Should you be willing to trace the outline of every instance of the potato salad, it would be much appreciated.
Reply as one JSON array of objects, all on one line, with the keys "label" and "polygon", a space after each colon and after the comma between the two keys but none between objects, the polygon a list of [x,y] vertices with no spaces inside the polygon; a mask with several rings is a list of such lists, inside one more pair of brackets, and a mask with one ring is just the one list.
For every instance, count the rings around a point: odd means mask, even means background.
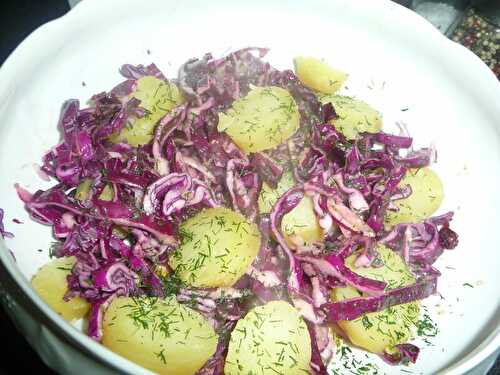
[{"label": "potato salad", "polygon": [[42,159],[41,172],[54,182],[48,190],[29,191],[17,184],[16,191],[33,220],[52,228],[54,238],[48,263],[32,278],[32,286],[52,309],[69,322],[83,320],[86,334],[110,350],[154,372],[172,375],[273,375],[328,374],[328,368],[338,360],[335,354],[339,339],[399,367],[416,361],[420,350],[413,341],[423,312],[421,300],[437,292],[439,273],[433,264],[444,251],[457,247],[458,235],[450,228],[453,212],[440,211],[445,188],[433,168],[435,149],[415,147],[409,133],[393,134],[384,131],[384,115],[364,98],[344,94],[350,75],[315,57],[299,56],[289,63],[294,70],[278,70],[264,60],[267,48],[244,48],[219,58],[208,54],[185,61],[176,77],[166,77],[156,65],[123,65],[119,71],[125,79],[110,90],[94,94],[85,106],[74,98],[64,102],[57,126],[63,137]]}]

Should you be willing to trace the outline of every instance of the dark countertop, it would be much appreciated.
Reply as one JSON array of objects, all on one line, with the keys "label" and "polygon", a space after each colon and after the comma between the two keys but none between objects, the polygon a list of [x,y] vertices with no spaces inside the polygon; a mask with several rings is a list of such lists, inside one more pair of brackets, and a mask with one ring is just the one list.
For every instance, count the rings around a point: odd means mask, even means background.
[{"label": "dark countertop", "polygon": [[[70,9],[66,0],[7,0],[0,3],[0,65],[6,59],[13,49],[35,29],[39,26],[66,13]],[[28,374],[47,375],[55,374],[40,359],[24,338],[17,330],[0,305],[0,334],[4,338],[0,360],[0,375]]]},{"label": "dark countertop", "polygon": [[[0,65],[14,48],[37,27],[66,13],[70,9],[66,0],[17,0],[4,2],[0,6]],[[46,367],[26,341],[19,333],[0,307],[0,329],[1,335],[4,339],[0,364],[0,374],[4,375],[19,374],[55,374]],[[500,375],[500,362],[498,359],[495,366],[487,375]],[[399,0],[398,3],[410,4],[412,0]]]}]

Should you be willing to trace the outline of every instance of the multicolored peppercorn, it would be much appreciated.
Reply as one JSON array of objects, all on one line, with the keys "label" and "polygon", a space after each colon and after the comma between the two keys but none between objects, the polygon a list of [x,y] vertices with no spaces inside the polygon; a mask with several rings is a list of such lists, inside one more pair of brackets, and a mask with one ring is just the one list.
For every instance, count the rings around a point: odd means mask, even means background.
[{"label": "multicolored peppercorn", "polygon": [[451,36],[451,39],[463,45],[472,51],[486,63],[493,71],[496,76],[500,79],[500,28],[494,25],[484,18],[479,15],[473,8],[469,8],[464,14],[462,20]]}]

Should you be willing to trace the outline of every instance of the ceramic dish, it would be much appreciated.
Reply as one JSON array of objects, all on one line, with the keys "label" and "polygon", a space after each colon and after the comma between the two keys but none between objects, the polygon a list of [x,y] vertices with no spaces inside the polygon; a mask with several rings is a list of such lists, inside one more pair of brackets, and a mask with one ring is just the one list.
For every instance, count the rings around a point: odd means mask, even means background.
[{"label": "ceramic dish", "polygon": [[[500,259],[497,255],[500,199],[497,191],[500,180],[500,85],[488,68],[472,53],[446,39],[426,21],[407,9],[385,0],[316,0],[283,2],[276,0],[246,2],[223,0],[209,1],[183,1],[85,0],[65,16],[38,29],[21,44],[0,69],[0,205],[6,212],[5,225],[16,237],[1,244],[0,296],[17,325],[47,364],[61,373],[149,373],[138,366],[105,349],[65,322],[45,305],[30,287],[29,280],[37,269],[47,261],[51,237],[50,229],[30,221],[12,186],[16,181],[31,190],[49,185],[38,178],[33,168],[45,151],[57,142],[59,136],[56,127],[61,105],[67,98],[76,98],[84,102],[93,94],[110,88],[121,80],[117,69],[124,63],[156,63],[169,77],[175,76],[178,66],[188,58],[212,52],[216,57],[236,48],[254,45],[272,48],[267,60],[279,68],[292,67],[292,58],[299,54],[320,57],[350,74],[347,91],[367,101],[382,112],[387,129],[397,121],[405,121],[419,145],[433,143],[439,151],[437,170],[445,184],[444,210],[455,210],[454,227],[460,235],[460,245],[440,258],[437,266],[443,273],[439,286],[440,296],[431,297],[424,303],[440,330],[429,346],[424,344],[418,363],[406,369],[416,374],[443,374],[484,373],[500,345]],[[376,358],[381,373],[396,373],[397,369],[386,366]],[[20,219],[24,224],[13,224],[12,218]]]}]

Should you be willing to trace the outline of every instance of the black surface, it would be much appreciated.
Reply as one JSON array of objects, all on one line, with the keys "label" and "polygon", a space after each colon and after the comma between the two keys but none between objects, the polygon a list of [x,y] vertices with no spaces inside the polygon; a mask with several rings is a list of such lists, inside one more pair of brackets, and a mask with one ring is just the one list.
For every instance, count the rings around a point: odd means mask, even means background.
[{"label": "black surface", "polygon": [[15,47],[35,29],[39,26],[53,19],[60,17],[70,9],[67,0],[7,0],[0,2],[0,63],[2,63]]},{"label": "black surface", "polygon": [[497,0],[487,0],[480,3],[476,6],[479,14],[485,17],[492,23],[496,26],[500,28],[500,2]]},{"label": "black surface", "polygon": [[16,328],[5,314],[4,310],[0,306],[0,328],[1,336],[4,340],[1,351],[0,360],[0,375],[29,374],[51,375],[55,373],[51,370],[42,362],[23,336],[18,333]]},{"label": "black surface", "polygon": [[[0,2],[0,65],[21,41],[39,26],[51,20],[61,16],[70,9],[66,0],[10,0]],[[18,331],[6,315],[2,307],[0,305],[0,336],[3,340],[0,357],[0,374],[4,375],[25,374],[49,375],[54,374],[40,359],[24,338]]]},{"label": "black surface", "polygon": [[[69,8],[66,0],[8,0],[2,2],[0,6],[0,65],[18,44],[37,27],[68,12]],[[19,333],[0,306],[0,336],[3,340],[0,358],[0,374],[4,375],[19,374],[55,374],[46,367],[26,341]],[[500,375],[500,361],[497,361],[496,366],[490,371],[489,375]],[[405,3],[405,0],[399,0],[400,3]]]}]

